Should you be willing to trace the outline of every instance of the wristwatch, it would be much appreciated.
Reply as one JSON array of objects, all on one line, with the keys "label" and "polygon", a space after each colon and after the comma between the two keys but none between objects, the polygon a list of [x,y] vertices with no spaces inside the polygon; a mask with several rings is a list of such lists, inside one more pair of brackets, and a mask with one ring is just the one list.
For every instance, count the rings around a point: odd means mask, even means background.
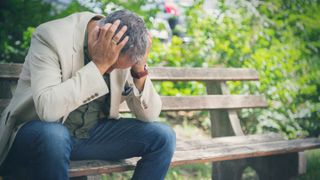
[{"label": "wristwatch", "polygon": [[139,79],[147,75],[148,75],[148,67],[146,63],[144,66],[144,71],[140,72],[136,72],[132,69],[130,70],[131,74],[132,77],[138,79]]}]

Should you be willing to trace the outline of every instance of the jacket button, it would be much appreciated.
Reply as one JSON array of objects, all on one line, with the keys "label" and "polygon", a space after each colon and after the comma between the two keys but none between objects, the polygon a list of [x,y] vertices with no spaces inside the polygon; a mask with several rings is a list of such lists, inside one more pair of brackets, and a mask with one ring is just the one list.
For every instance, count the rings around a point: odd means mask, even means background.
[{"label": "jacket button", "polygon": [[143,99],[142,103],[145,107],[146,105],[146,103]]},{"label": "jacket button", "polygon": [[143,99],[142,104],[144,108],[145,109],[149,108],[148,107],[145,101]]}]

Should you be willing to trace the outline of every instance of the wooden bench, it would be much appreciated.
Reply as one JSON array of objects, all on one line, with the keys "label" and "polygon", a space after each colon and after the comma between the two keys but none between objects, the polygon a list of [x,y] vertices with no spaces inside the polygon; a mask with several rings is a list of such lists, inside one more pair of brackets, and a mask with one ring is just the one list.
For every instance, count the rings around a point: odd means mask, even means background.
[{"label": "wooden bench", "polygon": [[[286,140],[279,135],[274,133],[253,135],[244,135],[237,114],[237,110],[244,108],[263,108],[267,107],[267,103],[263,97],[255,95],[230,95],[225,81],[239,81],[258,80],[258,74],[255,70],[238,68],[150,68],[150,75],[153,81],[198,81],[205,82],[207,89],[207,95],[203,96],[192,96],[176,97],[162,96],[163,106],[162,111],[209,111],[211,123],[211,134],[213,138],[194,140],[184,140],[178,138],[176,151],[173,158],[171,166],[175,166],[196,163],[213,162],[212,175],[215,180],[240,179],[245,168],[249,166],[255,170],[261,180],[266,179],[288,179],[296,176],[303,171],[301,164],[305,163],[299,154],[305,150],[320,147],[320,139],[316,138],[311,138],[290,140]],[[73,161],[69,170],[70,176],[76,179],[84,179],[89,178],[99,179],[99,175],[104,173],[119,172],[133,170],[137,161],[140,158],[132,158],[115,162],[110,162],[98,160],[82,161]],[[12,92],[22,67],[20,64],[0,64],[0,109],[4,109],[12,96]],[[121,107],[121,112],[129,112],[127,107],[124,103]]]}]

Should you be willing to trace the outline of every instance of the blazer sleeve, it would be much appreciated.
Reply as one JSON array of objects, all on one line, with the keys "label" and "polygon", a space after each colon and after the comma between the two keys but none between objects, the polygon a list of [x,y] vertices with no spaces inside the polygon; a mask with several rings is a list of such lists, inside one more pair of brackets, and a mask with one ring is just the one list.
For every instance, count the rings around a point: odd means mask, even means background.
[{"label": "blazer sleeve", "polygon": [[109,89],[95,64],[91,62],[76,72],[74,76],[62,82],[62,71],[61,69],[58,55],[52,45],[46,41],[44,37],[35,32],[32,39],[31,44],[26,60],[29,64],[31,79],[31,88],[34,102],[37,113],[40,119],[46,121],[58,121],[67,114],[80,106],[108,93]]},{"label": "blazer sleeve", "polygon": [[143,91],[141,92],[136,88],[133,82],[133,80],[131,76],[129,76],[125,86],[125,90],[124,93],[126,102],[130,110],[135,116],[138,120],[149,122],[154,121],[158,118],[161,111],[162,104],[160,96],[158,94],[154,88],[152,83],[149,77],[146,78]]}]

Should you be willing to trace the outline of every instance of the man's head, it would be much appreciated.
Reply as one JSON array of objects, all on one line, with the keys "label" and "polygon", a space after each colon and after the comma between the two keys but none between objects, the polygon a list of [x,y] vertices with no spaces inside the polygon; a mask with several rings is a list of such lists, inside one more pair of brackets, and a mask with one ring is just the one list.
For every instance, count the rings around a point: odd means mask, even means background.
[{"label": "man's head", "polygon": [[121,22],[115,34],[117,34],[121,28],[125,25],[127,26],[127,30],[120,40],[119,42],[123,40],[124,37],[129,36],[129,40],[126,44],[121,51],[120,56],[122,56],[126,55],[130,61],[133,61],[130,63],[136,63],[140,60],[142,59],[146,52],[146,50],[148,46],[148,33],[144,23],[143,19],[139,17],[135,14],[127,10],[120,10],[112,13],[107,16],[99,21],[99,25],[102,26],[108,23],[114,23],[118,18]]}]

